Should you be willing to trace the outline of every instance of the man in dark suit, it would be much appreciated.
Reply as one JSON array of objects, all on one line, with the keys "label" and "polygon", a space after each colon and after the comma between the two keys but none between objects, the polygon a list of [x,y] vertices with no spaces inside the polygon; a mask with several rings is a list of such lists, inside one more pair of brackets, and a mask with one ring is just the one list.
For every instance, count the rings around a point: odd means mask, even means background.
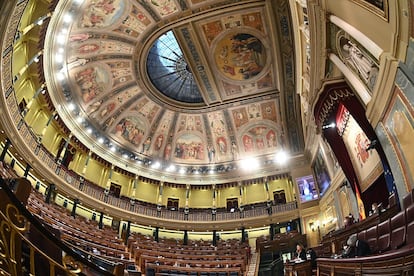
[{"label": "man in dark suit", "polygon": [[353,234],[348,238],[347,243],[347,248],[344,250],[343,257],[351,258],[356,257],[366,256],[372,253],[371,252],[371,251],[368,243],[362,240],[358,240],[357,238],[357,234]]}]

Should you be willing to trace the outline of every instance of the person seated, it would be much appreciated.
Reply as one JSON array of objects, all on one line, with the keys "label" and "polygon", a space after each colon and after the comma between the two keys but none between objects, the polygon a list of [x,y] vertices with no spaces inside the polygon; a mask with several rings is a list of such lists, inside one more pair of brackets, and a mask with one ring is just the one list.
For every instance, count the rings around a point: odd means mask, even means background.
[{"label": "person seated", "polygon": [[369,215],[373,215],[379,213],[380,211],[380,210],[377,203],[374,202],[373,204],[372,202],[371,209],[369,212]]},{"label": "person seated", "polygon": [[372,254],[369,246],[367,242],[360,240],[357,238],[357,234],[355,233],[350,236],[347,241],[347,245],[344,250],[342,257],[347,258],[351,258],[365,256]]},{"label": "person seated", "polygon": [[306,259],[311,261],[312,268],[316,268],[317,266],[317,261],[316,263],[317,256],[315,251],[311,248],[309,248],[306,253],[307,257],[308,258]]},{"label": "person seated", "polygon": [[306,252],[302,244],[298,243],[296,246],[296,250],[294,255],[295,257],[295,261],[303,260],[307,260],[306,253]]}]

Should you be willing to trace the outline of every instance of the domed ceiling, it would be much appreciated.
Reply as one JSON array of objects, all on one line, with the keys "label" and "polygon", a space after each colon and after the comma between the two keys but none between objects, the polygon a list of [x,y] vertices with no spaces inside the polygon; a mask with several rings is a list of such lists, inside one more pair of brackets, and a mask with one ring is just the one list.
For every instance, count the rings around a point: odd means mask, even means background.
[{"label": "domed ceiling", "polygon": [[74,136],[94,152],[112,164],[141,175],[162,176],[154,169],[163,170],[168,177],[178,175],[178,168],[187,172],[223,171],[237,173],[237,162],[246,158],[256,157],[269,165],[278,151],[285,150],[297,155],[304,150],[297,96],[294,90],[294,52],[288,1],[251,1],[173,0],[61,0],[50,22],[46,39],[44,58],[45,75],[51,99],[57,111]]}]

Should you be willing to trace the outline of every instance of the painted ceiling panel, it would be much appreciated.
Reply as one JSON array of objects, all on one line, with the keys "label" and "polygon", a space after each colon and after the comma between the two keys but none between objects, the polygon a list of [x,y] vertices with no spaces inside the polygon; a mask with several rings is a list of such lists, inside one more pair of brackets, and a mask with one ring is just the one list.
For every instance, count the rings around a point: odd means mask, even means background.
[{"label": "painted ceiling panel", "polygon": [[[166,167],[168,163],[188,166],[203,165],[230,164],[247,157],[267,157],[282,149],[289,150],[290,142],[289,133],[296,133],[297,129],[286,132],[285,117],[293,127],[302,125],[296,119],[294,114],[295,98],[285,80],[292,81],[293,71],[292,41],[284,6],[286,2],[276,4],[271,1],[245,1],[159,0],[143,1],[115,0],[82,1],[62,0],[59,4],[61,13],[53,16],[47,35],[47,49],[45,53],[45,75],[49,86],[54,88],[51,98],[62,118],[79,140],[111,163],[129,163],[135,160],[161,160]],[[281,23],[278,32],[268,29],[275,22]],[[96,141],[103,138],[103,145],[96,145]],[[145,174],[145,168],[139,168],[140,174]],[[278,39],[277,33],[281,33],[283,37]],[[75,103],[76,109],[68,108]]]}]

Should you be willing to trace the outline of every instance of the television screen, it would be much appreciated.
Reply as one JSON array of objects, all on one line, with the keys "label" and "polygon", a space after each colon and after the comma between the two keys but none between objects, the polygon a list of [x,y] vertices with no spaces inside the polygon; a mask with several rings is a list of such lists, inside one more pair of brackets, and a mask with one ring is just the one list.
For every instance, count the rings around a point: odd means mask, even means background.
[{"label": "television screen", "polygon": [[312,165],[313,172],[317,183],[320,195],[320,197],[323,195],[330,185],[331,181],[326,164],[323,158],[323,154],[321,149],[320,147],[317,155]]},{"label": "television screen", "polygon": [[300,198],[301,202],[307,202],[305,201],[315,200],[319,197],[318,193],[313,176],[311,175],[307,175],[309,176],[305,176],[298,178],[296,178],[296,182],[298,186],[298,189],[300,194]]}]

